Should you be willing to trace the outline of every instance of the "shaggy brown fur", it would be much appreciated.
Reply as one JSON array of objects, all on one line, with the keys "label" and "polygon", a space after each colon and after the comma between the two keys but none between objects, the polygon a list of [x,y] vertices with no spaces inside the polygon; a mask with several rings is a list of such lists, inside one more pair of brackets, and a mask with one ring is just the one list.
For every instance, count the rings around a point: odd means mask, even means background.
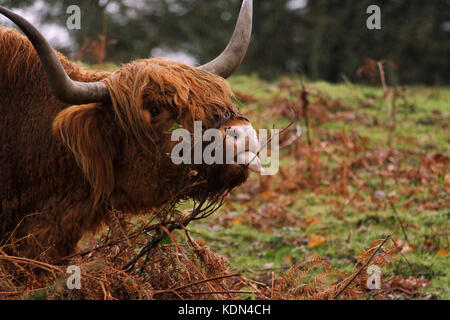
[{"label": "shaggy brown fur", "polygon": [[[201,120],[206,128],[246,122],[231,102],[231,89],[225,80],[209,73],[181,64],[162,59],[137,60],[112,73],[85,71],[58,54],[65,69],[72,79],[85,82],[104,81],[110,91],[112,102],[70,106],[54,98],[46,80],[40,61],[28,40],[15,31],[0,27],[0,245],[7,243],[8,249],[30,257],[57,257],[71,254],[83,233],[97,231],[108,218],[108,212],[112,208],[132,213],[138,213],[157,208],[165,203],[206,193],[212,195],[221,191],[225,187],[231,188],[244,182],[249,174],[247,169],[238,165],[198,167],[199,174],[193,178],[186,166],[175,166],[167,155],[175,142],[170,141],[170,130],[175,123],[192,130],[193,120]],[[208,181],[204,185],[186,189],[190,184],[203,179]],[[154,106],[162,110],[160,115],[152,117],[150,111]]]}]

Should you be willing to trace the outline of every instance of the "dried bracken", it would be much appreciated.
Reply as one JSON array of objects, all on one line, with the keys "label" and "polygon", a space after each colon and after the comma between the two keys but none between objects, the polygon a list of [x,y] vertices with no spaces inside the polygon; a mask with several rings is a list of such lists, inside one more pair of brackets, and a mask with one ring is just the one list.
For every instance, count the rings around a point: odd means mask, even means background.
[{"label": "dried bracken", "polygon": [[[302,263],[291,267],[285,274],[273,275],[271,283],[265,283],[250,279],[234,271],[227,259],[191,238],[187,230],[182,234],[176,235],[161,224],[160,227],[170,241],[153,247],[146,260],[138,260],[132,270],[125,271],[121,269],[136,253],[136,244],[144,244],[148,240],[148,235],[142,234],[136,238],[136,234],[141,228],[141,222],[133,223],[124,223],[117,217],[101,238],[85,240],[91,248],[61,260],[59,264],[54,265],[35,260],[7,255],[0,249],[0,294],[3,299],[104,299],[108,300],[125,299],[240,299],[248,295],[258,299],[363,299],[367,291],[368,265],[376,265],[381,268],[390,262],[395,254],[395,244],[390,249],[386,245],[387,239],[374,242],[359,255],[352,274],[348,274],[331,266],[326,258],[316,255],[312,255]],[[377,297],[399,289],[412,295],[425,286],[426,282],[413,278],[404,280],[398,277],[382,281],[383,289],[376,292]],[[72,290],[68,289],[69,276],[66,272],[68,266],[78,266],[81,271],[81,288]],[[177,239],[184,239],[182,244]]]}]

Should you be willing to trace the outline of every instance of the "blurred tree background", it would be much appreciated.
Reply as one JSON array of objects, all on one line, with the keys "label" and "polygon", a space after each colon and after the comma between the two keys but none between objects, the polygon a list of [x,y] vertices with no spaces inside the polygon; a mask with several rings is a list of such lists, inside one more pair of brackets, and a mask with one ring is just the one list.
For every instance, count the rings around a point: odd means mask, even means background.
[{"label": "blurred tree background", "polygon": [[[285,74],[301,74],[313,79],[320,79],[336,82],[346,77],[354,81],[361,81],[354,74],[366,57],[378,60],[384,59],[392,62],[398,67],[389,74],[391,84],[423,83],[433,85],[450,84],[450,0],[358,0],[254,0],[254,29],[252,42],[247,56],[239,73],[258,73],[262,78],[270,79]],[[123,63],[134,59],[167,54],[188,57],[195,63],[204,63],[215,57],[223,49],[232,33],[240,6],[241,0],[21,0],[0,1],[5,6],[22,10],[29,15],[37,16],[41,24],[56,24],[64,27],[69,15],[65,12],[68,6],[75,4],[81,8],[81,30],[68,30],[71,45],[57,48],[72,57],[94,64],[98,59],[117,63]],[[367,30],[366,21],[370,15],[366,13],[367,7],[374,4],[381,8],[381,30]],[[100,58],[86,50],[89,42],[106,46],[105,56]],[[102,43],[102,35],[107,35]],[[68,54],[78,51],[78,55]]]}]

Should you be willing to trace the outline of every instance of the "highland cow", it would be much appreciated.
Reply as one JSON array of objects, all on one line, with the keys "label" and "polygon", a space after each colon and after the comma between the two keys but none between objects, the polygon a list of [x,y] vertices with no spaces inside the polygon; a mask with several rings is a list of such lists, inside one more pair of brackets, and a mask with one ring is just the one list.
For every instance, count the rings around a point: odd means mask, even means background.
[{"label": "highland cow", "polygon": [[[248,178],[249,165],[175,165],[168,156],[175,143],[170,140],[170,132],[175,124],[191,131],[194,121],[202,121],[204,128],[218,128],[226,135],[226,128],[247,129],[250,123],[234,106],[230,86],[224,79],[233,73],[242,61],[250,40],[252,17],[252,0],[244,0],[234,33],[228,46],[219,57],[201,67],[193,67],[159,58],[136,60],[111,73],[85,70],[53,50],[43,36],[28,21],[7,9],[0,7],[0,13],[12,20],[24,33],[26,37],[14,30],[0,27],[0,245],[9,251],[30,257],[61,257],[72,253],[83,235],[88,232],[95,232],[108,221],[112,209],[132,214],[137,214],[157,209],[170,202],[203,196],[212,196],[240,185]],[[235,135],[235,144],[241,138]]]}]

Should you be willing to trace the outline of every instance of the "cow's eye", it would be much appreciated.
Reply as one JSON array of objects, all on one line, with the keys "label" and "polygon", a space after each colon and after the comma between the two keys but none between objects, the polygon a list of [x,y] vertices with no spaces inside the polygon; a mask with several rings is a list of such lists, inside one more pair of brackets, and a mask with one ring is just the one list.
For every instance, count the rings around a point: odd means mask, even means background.
[{"label": "cow's eye", "polygon": [[161,112],[159,108],[155,107],[154,107],[152,108],[151,108],[150,112],[152,117],[154,117],[158,116]]}]

